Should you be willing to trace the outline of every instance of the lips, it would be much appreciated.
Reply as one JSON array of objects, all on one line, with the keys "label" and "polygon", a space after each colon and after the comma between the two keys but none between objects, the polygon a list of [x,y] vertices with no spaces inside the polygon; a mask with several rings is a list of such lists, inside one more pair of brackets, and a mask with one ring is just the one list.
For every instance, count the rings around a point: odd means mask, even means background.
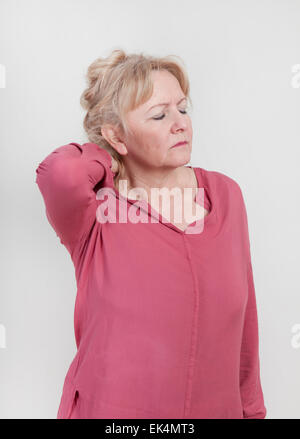
[{"label": "lips", "polygon": [[174,147],[171,148],[178,146],[184,145],[187,144],[187,141],[182,141],[184,142],[180,142],[172,146]]}]

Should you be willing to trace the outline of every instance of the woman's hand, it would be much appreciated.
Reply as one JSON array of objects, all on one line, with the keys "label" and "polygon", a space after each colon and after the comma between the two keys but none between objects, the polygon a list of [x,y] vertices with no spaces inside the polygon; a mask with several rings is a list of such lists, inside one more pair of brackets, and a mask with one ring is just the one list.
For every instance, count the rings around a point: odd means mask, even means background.
[{"label": "woman's hand", "polygon": [[111,169],[113,173],[119,172],[118,171],[119,166],[117,161],[115,160],[113,156],[111,156],[112,160],[112,164]]}]

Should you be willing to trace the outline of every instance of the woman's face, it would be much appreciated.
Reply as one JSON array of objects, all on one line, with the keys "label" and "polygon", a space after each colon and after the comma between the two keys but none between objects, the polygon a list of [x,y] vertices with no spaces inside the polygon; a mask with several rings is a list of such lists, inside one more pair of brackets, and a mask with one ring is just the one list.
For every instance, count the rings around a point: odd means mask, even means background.
[{"label": "woman's face", "polygon": [[[159,167],[172,168],[184,165],[190,161],[192,145],[192,126],[190,116],[184,113],[188,103],[177,79],[169,71],[152,71],[153,85],[154,87],[152,96],[148,101],[132,111],[127,113],[126,119],[128,126],[133,133],[123,140],[128,152],[122,159],[134,160],[136,164],[148,168]],[[180,141],[187,141],[188,143],[180,146],[172,147]],[[168,105],[162,106],[158,106],[162,103],[167,103]]]}]

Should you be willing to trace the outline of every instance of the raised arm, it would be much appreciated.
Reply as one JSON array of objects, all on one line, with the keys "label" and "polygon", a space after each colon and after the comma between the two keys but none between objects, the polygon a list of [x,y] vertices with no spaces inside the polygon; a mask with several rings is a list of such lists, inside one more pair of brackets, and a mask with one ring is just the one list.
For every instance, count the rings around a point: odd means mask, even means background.
[{"label": "raised arm", "polygon": [[246,248],[247,262],[248,299],[245,314],[241,348],[240,359],[240,386],[241,398],[243,409],[243,417],[246,419],[264,419],[266,415],[267,411],[265,406],[260,377],[259,342],[259,333],[256,300],[255,290],[252,267],[250,246],[247,214],[243,196],[242,197],[242,224]]},{"label": "raised arm", "polygon": [[113,175],[111,171],[111,155],[104,149],[93,143],[86,143],[82,145],[75,143],[71,143],[59,147],[52,152],[41,162],[36,170],[36,181],[44,200],[48,220],[54,229],[62,244],[67,246],[71,246],[86,236],[89,232],[96,218],[97,201],[94,187],[101,181],[113,186]]}]

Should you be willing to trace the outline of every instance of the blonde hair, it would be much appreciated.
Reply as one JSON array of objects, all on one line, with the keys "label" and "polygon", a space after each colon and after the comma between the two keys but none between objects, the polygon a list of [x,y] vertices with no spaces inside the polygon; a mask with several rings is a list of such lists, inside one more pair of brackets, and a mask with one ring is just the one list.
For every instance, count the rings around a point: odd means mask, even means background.
[{"label": "blonde hair", "polygon": [[160,57],[146,56],[142,53],[138,54],[127,54],[121,49],[114,49],[107,58],[100,57],[90,64],[86,73],[87,87],[80,97],[80,104],[87,112],[84,118],[83,125],[90,142],[95,143],[109,152],[118,163],[119,171],[115,177],[117,181],[123,175],[124,167],[121,156],[101,134],[101,127],[106,124],[111,124],[127,135],[130,131],[126,123],[126,113],[145,103],[153,94],[153,85],[151,77],[151,70],[167,70],[177,78],[183,92],[191,104],[189,80],[184,66],[180,64],[178,55],[171,55]]}]

